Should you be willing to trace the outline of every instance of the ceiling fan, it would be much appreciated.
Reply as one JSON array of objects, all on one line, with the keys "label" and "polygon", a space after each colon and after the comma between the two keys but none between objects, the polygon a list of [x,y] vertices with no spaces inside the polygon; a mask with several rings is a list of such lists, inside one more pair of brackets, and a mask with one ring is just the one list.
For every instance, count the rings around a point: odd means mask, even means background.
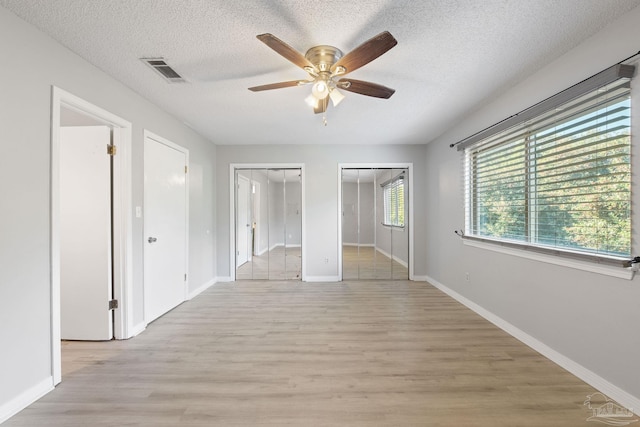
[{"label": "ceiling fan", "polygon": [[397,41],[388,31],[384,31],[360,45],[350,52],[344,55],[340,49],[327,45],[312,46],[304,55],[270,33],[258,35],[257,38],[282,56],[308,73],[310,79],[288,81],[252,87],[248,89],[255,92],[311,84],[312,88],[311,94],[304,100],[313,108],[315,113],[324,113],[328,107],[329,99],[333,102],[334,107],[345,97],[338,89],[373,97],[387,99],[391,97],[396,90],[375,83],[347,78],[343,76],[367,64],[385,53],[396,45]]}]

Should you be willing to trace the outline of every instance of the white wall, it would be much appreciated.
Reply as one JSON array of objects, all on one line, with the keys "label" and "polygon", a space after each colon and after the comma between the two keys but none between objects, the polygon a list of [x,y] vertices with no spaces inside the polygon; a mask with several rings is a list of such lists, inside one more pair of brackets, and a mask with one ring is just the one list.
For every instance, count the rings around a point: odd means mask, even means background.
[{"label": "white wall", "polygon": [[[51,359],[50,199],[51,93],[54,85],[133,123],[133,201],[132,206],[143,206],[143,128],[190,149],[190,250],[189,283],[191,291],[212,282],[216,276],[215,251],[215,146],[161,110],[6,10],[0,7],[0,48],[3,64],[0,68],[0,141],[4,155],[0,157],[0,193],[2,197],[2,220],[0,224],[0,300],[7,302],[0,311],[0,372],[0,421],[12,410],[50,387],[52,374]],[[134,302],[134,323],[142,323],[142,219],[133,219]]]},{"label": "white wall", "polygon": [[[449,145],[513,114],[606,68],[638,51],[640,36],[640,7],[636,9],[617,22],[491,102],[427,146],[427,188],[419,190],[430,202],[421,213],[428,217],[426,263],[429,277],[504,320],[596,376],[595,382],[602,380],[631,396],[627,402],[640,398],[640,279],[629,281],[466,246],[452,231],[464,228],[464,213],[460,180],[460,155]],[[640,203],[637,153],[640,131],[640,105],[634,105],[633,120],[633,170],[634,208]],[[634,256],[640,253],[638,209],[633,216],[633,240]],[[640,88],[640,77],[632,85]],[[465,272],[470,274],[470,282],[465,281]],[[640,92],[635,90],[636,100],[640,99]]]},{"label": "white wall", "polygon": [[[217,245],[218,275],[222,277],[230,275],[229,208],[229,165],[235,163],[244,164],[269,163],[305,163],[304,178],[306,204],[303,213],[306,219],[305,241],[306,250],[303,261],[306,265],[306,277],[312,280],[327,279],[338,279],[338,163],[414,163],[414,179],[416,188],[423,188],[425,181],[425,158],[426,147],[422,145],[303,145],[242,146],[219,145],[217,149],[217,216],[218,232]],[[427,274],[424,262],[426,255],[426,221],[424,216],[416,215],[414,227],[415,243],[415,275],[419,276]],[[414,198],[414,211],[423,212],[426,206],[426,193],[415,193]]]}]

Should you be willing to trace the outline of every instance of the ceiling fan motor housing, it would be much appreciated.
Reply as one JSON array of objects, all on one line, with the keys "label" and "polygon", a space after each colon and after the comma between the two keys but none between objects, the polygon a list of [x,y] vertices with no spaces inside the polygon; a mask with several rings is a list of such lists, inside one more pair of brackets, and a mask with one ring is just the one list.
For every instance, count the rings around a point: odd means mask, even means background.
[{"label": "ceiling fan motor housing", "polygon": [[343,55],[342,51],[335,47],[327,45],[319,45],[311,48],[305,53],[305,58],[315,65],[319,73],[329,72],[332,65],[336,63]]}]

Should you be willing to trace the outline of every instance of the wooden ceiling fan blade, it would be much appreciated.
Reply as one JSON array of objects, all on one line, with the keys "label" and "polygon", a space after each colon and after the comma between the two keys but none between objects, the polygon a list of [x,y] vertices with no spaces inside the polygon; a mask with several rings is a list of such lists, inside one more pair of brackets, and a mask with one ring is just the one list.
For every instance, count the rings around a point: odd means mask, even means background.
[{"label": "wooden ceiling fan blade", "polygon": [[310,67],[315,70],[314,65],[302,54],[286,43],[269,33],[258,35],[256,37],[272,49],[291,62],[301,68]]},{"label": "wooden ceiling fan blade", "polygon": [[385,53],[396,45],[398,41],[387,31],[385,31],[368,40],[344,56],[331,67],[331,72],[334,73],[338,67],[342,67],[346,70],[343,74],[351,72],[367,64]]},{"label": "wooden ceiling fan blade", "polygon": [[254,92],[268,90],[284,88],[289,87],[298,86],[310,83],[310,81],[304,80],[296,80],[292,81],[288,81],[282,82],[263,85],[247,88]]},{"label": "wooden ceiling fan blade", "polygon": [[390,98],[395,92],[395,90],[378,84],[365,81],[350,79],[340,79],[338,82],[338,88],[355,93],[368,96],[386,99]]}]

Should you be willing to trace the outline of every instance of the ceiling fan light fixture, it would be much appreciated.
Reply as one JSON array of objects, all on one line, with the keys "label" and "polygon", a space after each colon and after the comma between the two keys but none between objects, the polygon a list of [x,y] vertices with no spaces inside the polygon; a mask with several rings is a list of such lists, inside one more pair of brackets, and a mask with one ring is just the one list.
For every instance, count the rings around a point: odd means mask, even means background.
[{"label": "ceiling fan light fixture", "polygon": [[312,89],[312,94],[318,99],[324,99],[329,93],[329,89],[328,82],[323,79],[319,79],[313,84]]},{"label": "ceiling fan light fixture", "polygon": [[318,98],[317,98],[312,94],[311,94],[305,98],[305,102],[311,107],[313,108],[317,108],[318,106]]},{"label": "ceiling fan light fixture", "polygon": [[334,107],[336,107],[345,97],[337,88],[333,88],[329,93],[329,95]]},{"label": "ceiling fan light fixture", "polygon": [[369,63],[385,53],[397,44],[397,40],[386,30],[361,44],[345,55],[340,49],[329,45],[319,45],[311,47],[304,55],[272,34],[268,33],[257,35],[258,39],[290,62],[307,72],[309,79],[288,81],[251,87],[248,89],[254,92],[311,84],[311,94],[304,100],[317,114],[323,113],[323,120],[326,126],[326,112],[330,98],[334,108],[346,97],[337,89],[372,97],[387,99],[396,91],[392,89],[372,82],[342,78],[343,75],[350,73]]}]

